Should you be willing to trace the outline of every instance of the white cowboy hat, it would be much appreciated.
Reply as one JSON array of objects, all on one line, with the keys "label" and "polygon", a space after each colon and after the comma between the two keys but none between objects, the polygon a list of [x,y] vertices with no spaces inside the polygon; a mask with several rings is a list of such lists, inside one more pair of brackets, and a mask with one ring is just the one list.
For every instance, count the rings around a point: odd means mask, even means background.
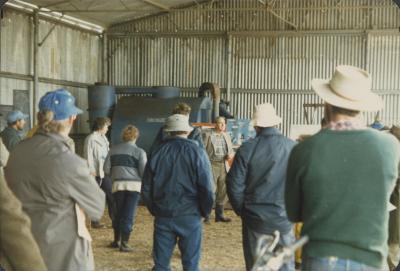
[{"label": "white cowboy hat", "polygon": [[264,104],[257,105],[253,114],[252,120],[253,126],[264,127],[271,127],[277,125],[283,121],[280,117],[276,115],[276,113],[275,109],[272,104],[268,103],[264,103]]},{"label": "white cowboy hat", "polygon": [[351,66],[341,65],[336,67],[336,68],[331,80],[323,79],[312,79],[311,84],[312,88],[320,98],[329,104],[342,108],[358,111],[377,111],[383,107],[382,99],[371,91],[371,78],[368,72],[359,68]]},{"label": "white cowboy hat", "polygon": [[189,117],[185,115],[179,114],[175,114],[170,116],[166,119],[164,131],[167,132],[172,132],[181,131],[190,132],[194,129],[189,125]]}]

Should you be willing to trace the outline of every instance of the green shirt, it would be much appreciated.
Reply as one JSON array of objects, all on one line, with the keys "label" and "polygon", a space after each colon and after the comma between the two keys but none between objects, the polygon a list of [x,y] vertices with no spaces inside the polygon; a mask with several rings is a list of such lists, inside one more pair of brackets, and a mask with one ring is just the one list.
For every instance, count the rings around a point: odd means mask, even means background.
[{"label": "green shirt", "polygon": [[398,165],[400,157],[400,147],[398,142],[393,136],[370,129],[360,130],[336,131],[325,129],[296,146],[292,151],[289,161],[285,195],[286,206],[289,219],[295,222],[304,221],[302,234],[310,236],[310,242],[304,247],[304,255],[312,257],[327,257],[332,256],[357,261],[376,268],[382,268],[387,254],[388,220],[388,206],[390,194],[393,190],[398,173]]}]

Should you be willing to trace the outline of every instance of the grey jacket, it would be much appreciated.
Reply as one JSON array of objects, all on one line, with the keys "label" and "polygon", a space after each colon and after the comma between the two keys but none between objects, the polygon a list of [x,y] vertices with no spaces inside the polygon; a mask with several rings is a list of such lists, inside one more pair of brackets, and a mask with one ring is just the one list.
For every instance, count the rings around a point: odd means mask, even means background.
[{"label": "grey jacket", "polygon": [[0,136],[0,174],[2,174],[2,169],[7,164],[8,156],[9,158],[9,153],[2,141],[2,139]]},{"label": "grey jacket", "polygon": [[87,162],[72,152],[68,144],[68,139],[58,134],[46,134],[38,132],[32,138],[25,140],[18,144],[10,155],[5,171],[5,175],[11,189],[22,203],[23,209],[31,219],[32,225],[32,232],[38,244],[49,271],[87,271],[94,270],[94,263],[90,240],[81,212],[77,207],[78,205],[90,219],[97,220],[101,218],[105,205],[105,198],[104,194],[90,174]]},{"label": "grey jacket", "polygon": [[147,160],[146,154],[144,150],[136,146],[136,144],[132,142],[124,142],[112,147],[106,159],[104,166],[104,171],[106,175],[111,175],[112,181],[136,181],[141,182]]},{"label": "grey jacket", "polygon": [[6,147],[9,152],[11,152],[16,145],[23,139],[22,133],[18,131],[13,128],[8,126],[0,133],[3,143]]},{"label": "grey jacket", "polygon": [[89,135],[85,138],[84,145],[83,156],[87,161],[89,165],[90,171],[91,172],[95,173],[97,177],[104,178],[104,163],[109,151],[109,143],[107,137],[104,135],[102,135],[98,132],[94,131]]},{"label": "grey jacket", "polygon": [[29,218],[22,211],[21,203],[16,198],[9,189],[2,174],[0,174],[0,260],[1,264],[6,270],[15,271],[46,271],[47,269],[41,255],[38,247],[31,233],[31,226]]},{"label": "grey jacket", "polygon": [[[213,157],[215,150],[215,133],[217,133],[213,131],[210,133],[206,133],[205,136],[205,141],[204,139],[206,151],[211,160],[212,156]],[[227,145],[227,153],[228,155],[232,155],[234,154],[233,145],[230,137],[228,133],[224,132],[222,132],[222,134],[224,138]]]}]

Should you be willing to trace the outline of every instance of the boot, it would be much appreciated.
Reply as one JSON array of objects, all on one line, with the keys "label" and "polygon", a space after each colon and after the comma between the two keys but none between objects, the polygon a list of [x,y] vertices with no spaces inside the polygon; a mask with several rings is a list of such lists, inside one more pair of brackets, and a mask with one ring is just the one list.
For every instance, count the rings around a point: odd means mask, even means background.
[{"label": "boot", "polygon": [[210,217],[208,216],[204,218],[203,222],[208,225],[211,224],[210,221]]},{"label": "boot", "polygon": [[130,233],[127,234],[123,233],[121,237],[122,237],[121,240],[120,251],[123,252],[132,252],[133,250],[133,248],[128,245],[130,234]]},{"label": "boot", "polygon": [[115,230],[114,228],[114,241],[110,243],[109,247],[114,248],[119,248],[120,246],[120,232],[119,230]]},{"label": "boot", "polygon": [[105,228],[105,225],[100,223],[100,221],[91,221],[91,228],[96,229],[101,229]]},{"label": "boot", "polygon": [[229,218],[224,217],[224,206],[222,205],[216,205],[215,210],[215,222],[231,222],[231,219]]}]

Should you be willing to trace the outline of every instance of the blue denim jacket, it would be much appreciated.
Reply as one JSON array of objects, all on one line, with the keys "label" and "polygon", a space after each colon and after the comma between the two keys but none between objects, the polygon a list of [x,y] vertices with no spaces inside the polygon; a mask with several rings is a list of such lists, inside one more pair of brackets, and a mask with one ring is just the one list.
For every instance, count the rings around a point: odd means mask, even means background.
[{"label": "blue denim jacket", "polygon": [[275,128],[264,128],[260,134],[255,138],[246,142],[238,149],[232,166],[228,174],[227,181],[227,193],[230,201],[235,212],[242,217],[247,226],[258,232],[271,233],[276,230],[286,233],[291,230],[292,225],[289,221],[287,217],[284,201],[284,189],[288,159],[295,142],[285,137]]},{"label": "blue denim jacket", "polygon": [[214,200],[214,195],[212,187],[212,183],[211,166],[206,153],[204,149],[198,146],[196,142],[192,140],[178,137],[173,137],[165,140],[162,144],[151,156],[146,166],[142,182],[142,198],[152,215],[159,217],[174,217],[188,215],[208,216],[211,211]]}]

